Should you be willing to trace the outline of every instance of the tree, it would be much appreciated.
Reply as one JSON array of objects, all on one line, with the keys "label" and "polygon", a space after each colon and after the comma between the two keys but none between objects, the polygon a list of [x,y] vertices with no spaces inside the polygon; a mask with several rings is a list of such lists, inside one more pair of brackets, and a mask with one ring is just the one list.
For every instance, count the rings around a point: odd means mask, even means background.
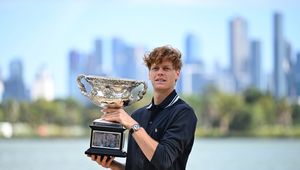
[{"label": "tree", "polygon": [[250,88],[246,89],[243,93],[243,94],[245,102],[246,103],[252,104],[256,102],[261,98],[262,94],[260,91],[255,88]]},{"label": "tree", "polygon": [[292,116],[293,124],[296,125],[300,125],[300,106],[297,104],[292,104],[291,107]]}]

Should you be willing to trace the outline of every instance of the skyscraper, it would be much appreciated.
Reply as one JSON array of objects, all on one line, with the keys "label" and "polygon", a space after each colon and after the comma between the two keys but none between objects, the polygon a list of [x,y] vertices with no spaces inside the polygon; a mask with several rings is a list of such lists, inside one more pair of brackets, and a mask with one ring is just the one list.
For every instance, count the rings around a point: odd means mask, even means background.
[{"label": "skyscraper", "polygon": [[0,69],[0,104],[2,101],[2,97],[4,90],[4,86],[2,76],[1,67]]},{"label": "skyscraper", "polygon": [[186,35],[185,42],[185,63],[201,63],[200,48],[199,38],[198,38],[194,35],[190,33]]},{"label": "skyscraper", "polygon": [[259,41],[255,40],[251,42],[250,54],[251,60],[250,64],[251,64],[250,68],[251,72],[251,82],[252,86],[256,88],[257,89],[262,90],[262,86],[261,77],[262,73],[261,70],[261,46]]},{"label": "skyscraper", "polygon": [[[185,65],[182,69],[180,79],[179,78],[181,87],[182,88],[180,92],[182,92],[188,94],[197,94],[201,93],[206,83],[206,79],[205,81],[204,76],[203,70],[199,64],[191,63],[189,64],[185,64]],[[179,88],[178,86],[177,88]]]},{"label": "skyscraper", "polygon": [[125,42],[118,38],[114,38],[112,41],[112,46],[113,64],[114,76],[121,78],[135,79],[136,77],[137,64],[135,59],[134,52],[134,48],[130,46],[128,46]]},{"label": "skyscraper", "polygon": [[292,66],[293,68],[292,53],[292,47],[290,43],[286,41],[285,42],[285,46],[284,51],[285,51],[283,67],[285,75],[286,87],[286,95],[288,96],[292,96],[294,92],[292,91],[294,91],[293,87],[295,83],[294,82],[293,73]]},{"label": "skyscraper", "polygon": [[296,97],[297,95],[300,100],[300,52],[298,52],[296,57],[296,61],[294,66],[293,71],[295,79],[295,89]]},{"label": "skyscraper", "polygon": [[31,96],[33,100],[42,99],[46,99],[44,100],[50,101],[54,99],[54,83],[51,75],[49,71],[44,67],[42,67],[38,72],[37,74],[31,90]]},{"label": "skyscraper", "polygon": [[3,100],[11,100],[24,101],[29,100],[29,93],[25,86],[23,79],[23,65],[21,60],[19,59],[15,59],[10,62],[9,71],[9,75],[8,79],[4,82],[4,87]]},{"label": "skyscraper", "polygon": [[231,67],[231,71],[233,75],[235,82],[235,86],[236,92],[239,92],[243,90],[248,86],[250,85],[250,79],[249,66],[250,68],[249,59],[249,44],[246,20],[240,17],[234,17],[230,22],[230,49]]},{"label": "skyscraper", "polygon": [[[87,70],[86,72],[87,60],[87,56],[83,54],[81,54],[77,51],[76,50],[72,50],[69,54],[69,77],[68,84],[69,96],[85,104],[89,104],[90,103],[81,93],[78,87],[77,82],[77,76],[80,74],[88,74]],[[90,90],[90,86],[84,81],[83,82],[86,86],[88,92]]]},{"label": "skyscraper", "polygon": [[94,73],[92,74],[101,75],[103,72],[103,43],[101,39],[97,39],[95,42],[95,51],[92,59],[91,59],[93,64],[92,69],[93,67],[93,71]]},{"label": "skyscraper", "polygon": [[286,87],[286,77],[284,71],[284,66],[285,60],[284,62],[285,52],[285,42],[283,32],[282,20],[282,15],[279,13],[275,13],[274,16],[273,20],[274,32],[273,36],[274,39],[273,43],[274,43],[273,49],[274,47],[274,94],[276,98],[280,98],[286,96],[287,92]]},{"label": "skyscraper", "polygon": [[182,56],[185,56],[183,71],[181,72],[182,76],[181,77],[178,81],[177,90],[180,92],[191,94],[196,94],[201,92],[203,88],[205,83],[203,67],[200,54],[200,47],[199,40],[195,35],[191,34],[187,34],[185,40],[185,54]]}]

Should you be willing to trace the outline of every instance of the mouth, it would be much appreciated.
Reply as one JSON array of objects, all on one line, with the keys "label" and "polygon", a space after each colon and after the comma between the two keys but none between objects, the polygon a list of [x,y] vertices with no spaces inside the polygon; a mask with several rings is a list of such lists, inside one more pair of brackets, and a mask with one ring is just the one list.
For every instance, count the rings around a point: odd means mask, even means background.
[{"label": "mouth", "polygon": [[162,78],[157,78],[156,80],[155,78],[155,82],[161,83],[166,82],[166,80]]}]

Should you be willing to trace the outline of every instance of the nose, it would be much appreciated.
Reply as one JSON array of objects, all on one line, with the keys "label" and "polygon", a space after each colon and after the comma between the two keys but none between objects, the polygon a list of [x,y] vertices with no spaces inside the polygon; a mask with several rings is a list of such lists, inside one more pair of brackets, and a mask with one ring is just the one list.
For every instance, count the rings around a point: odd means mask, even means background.
[{"label": "nose", "polygon": [[160,67],[157,73],[159,75],[163,75],[164,74],[164,70],[161,68]]}]

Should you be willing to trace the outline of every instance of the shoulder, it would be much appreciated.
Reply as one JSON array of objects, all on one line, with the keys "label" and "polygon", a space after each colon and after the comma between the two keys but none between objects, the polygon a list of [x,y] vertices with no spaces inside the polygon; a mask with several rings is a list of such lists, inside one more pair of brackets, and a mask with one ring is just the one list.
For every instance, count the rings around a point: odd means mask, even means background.
[{"label": "shoulder", "polygon": [[179,99],[174,105],[174,107],[176,110],[180,110],[187,111],[194,113],[194,109],[187,103],[183,100],[181,99]]},{"label": "shoulder", "polygon": [[184,118],[191,119],[197,121],[197,118],[193,108],[183,100],[181,99],[180,99],[174,104],[173,108],[176,116]]}]

